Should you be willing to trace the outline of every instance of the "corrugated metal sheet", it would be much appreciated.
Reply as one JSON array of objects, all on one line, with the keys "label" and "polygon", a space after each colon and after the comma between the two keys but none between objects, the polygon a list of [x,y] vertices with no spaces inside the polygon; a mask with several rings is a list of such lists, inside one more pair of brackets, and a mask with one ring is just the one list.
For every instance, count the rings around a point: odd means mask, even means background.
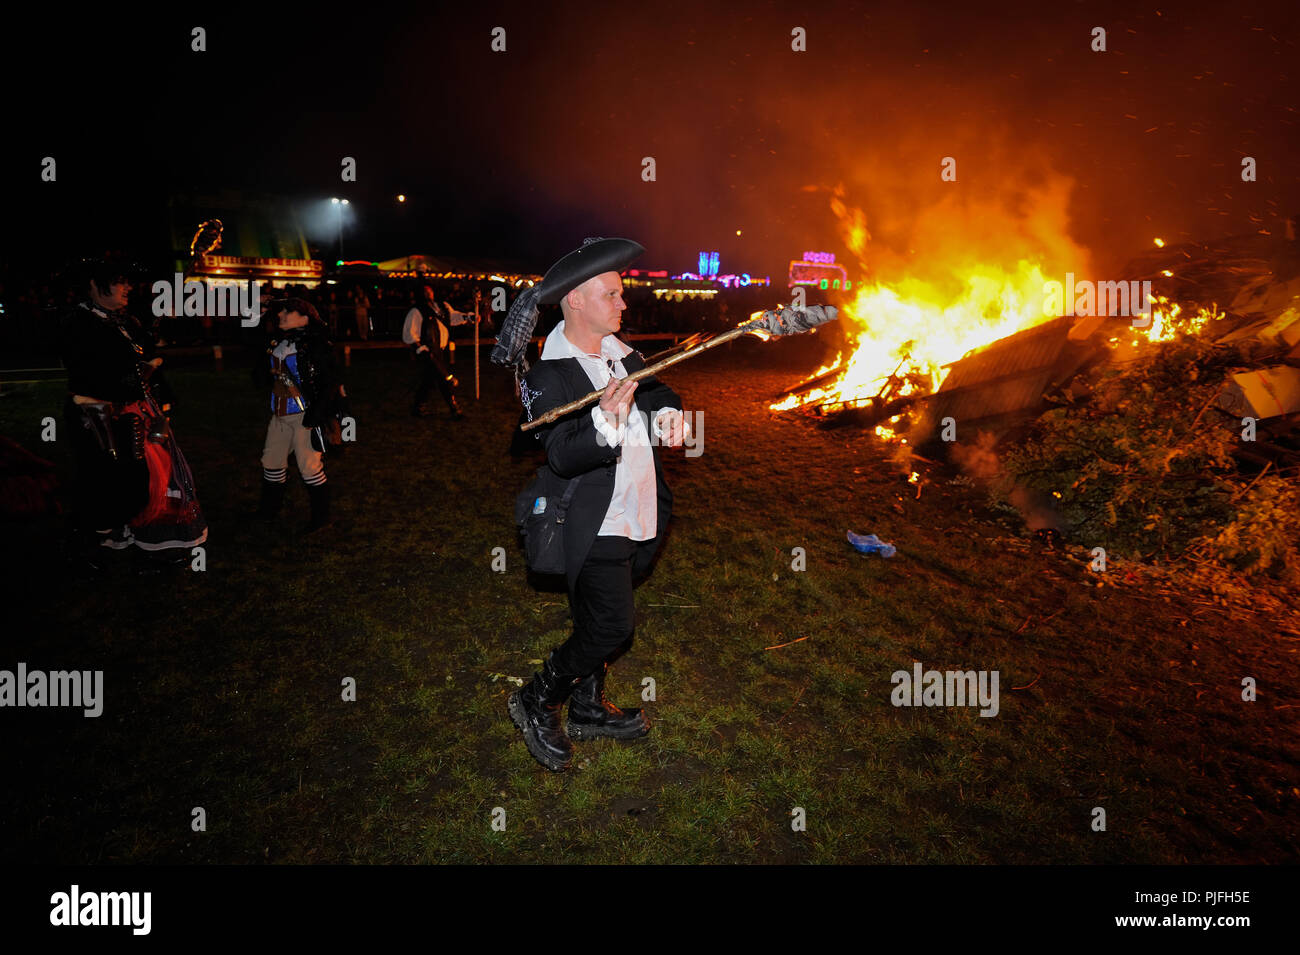
[{"label": "corrugated metal sheet", "polygon": [[1041,407],[1044,391],[1059,380],[1066,369],[1071,373],[1079,367],[1086,354],[1094,351],[1095,347],[1070,341],[1068,334],[1075,318],[1064,316],[992,343],[954,363],[940,390],[930,402],[931,413],[938,419],[949,416],[966,423],[1033,413]]}]

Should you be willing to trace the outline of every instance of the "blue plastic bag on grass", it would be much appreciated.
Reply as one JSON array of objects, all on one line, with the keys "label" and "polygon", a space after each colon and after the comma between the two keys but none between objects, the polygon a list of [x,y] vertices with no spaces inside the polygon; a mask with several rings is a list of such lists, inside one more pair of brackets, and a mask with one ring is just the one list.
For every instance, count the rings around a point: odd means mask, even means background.
[{"label": "blue plastic bag on grass", "polygon": [[850,530],[847,534],[848,541],[858,552],[866,554],[878,554],[883,557],[888,558],[892,557],[897,553],[894,545],[881,541],[875,534],[865,535],[859,535]]}]

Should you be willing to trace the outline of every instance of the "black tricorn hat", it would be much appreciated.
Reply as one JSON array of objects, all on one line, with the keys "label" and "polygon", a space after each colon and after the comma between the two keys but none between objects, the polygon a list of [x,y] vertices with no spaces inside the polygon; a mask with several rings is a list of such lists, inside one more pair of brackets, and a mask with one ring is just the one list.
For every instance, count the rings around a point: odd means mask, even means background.
[{"label": "black tricorn hat", "polygon": [[564,256],[551,267],[543,278],[538,299],[538,304],[555,304],[560,302],[567,293],[591,278],[609,271],[620,272],[645,251],[644,247],[632,240],[617,238],[589,238],[584,240],[582,247]]}]

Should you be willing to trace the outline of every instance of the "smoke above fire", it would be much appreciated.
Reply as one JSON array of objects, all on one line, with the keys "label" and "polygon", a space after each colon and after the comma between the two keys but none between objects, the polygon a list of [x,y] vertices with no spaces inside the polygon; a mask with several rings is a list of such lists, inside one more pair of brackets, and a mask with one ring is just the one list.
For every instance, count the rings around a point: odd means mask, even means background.
[{"label": "smoke above fire", "polygon": [[[1091,255],[1071,236],[1069,216],[1073,179],[1051,169],[1045,156],[1025,149],[996,148],[985,131],[983,149],[993,166],[966,169],[957,157],[943,157],[942,168],[931,150],[932,176],[922,177],[900,173],[909,165],[898,158],[862,157],[848,178],[832,186],[806,185],[806,192],[823,193],[843,244],[857,261],[849,273],[859,276],[840,320],[845,346],[835,360],[814,374],[814,378],[838,370],[835,380],[773,405],[779,411],[811,403],[850,405],[868,400],[897,399],[938,389],[950,364],[971,350],[1052,318],[1043,308],[1047,283],[1070,274],[1091,275]],[[905,155],[926,153],[927,147],[919,140],[895,144]],[[964,185],[963,175],[970,175],[979,185]],[[887,425],[880,426],[882,437],[893,437]]]},{"label": "smoke above fire", "polygon": [[[955,181],[940,180],[941,163],[932,143],[914,145],[917,161],[931,167],[932,176],[902,175],[910,167],[893,156],[887,162],[866,157],[854,164],[851,175],[826,191],[840,237],[867,281],[892,284],[913,281],[929,284],[938,295],[957,297],[965,292],[972,272],[994,266],[1012,274],[1025,261],[1050,274],[1091,273],[1091,253],[1072,238],[1069,210],[1075,186],[1073,178],[1051,169],[1047,158],[1034,150],[1003,148],[991,153],[985,132],[981,158],[964,158],[981,154],[960,148],[960,138],[952,140],[951,173]],[[805,191],[822,191],[823,187],[808,186]]]}]

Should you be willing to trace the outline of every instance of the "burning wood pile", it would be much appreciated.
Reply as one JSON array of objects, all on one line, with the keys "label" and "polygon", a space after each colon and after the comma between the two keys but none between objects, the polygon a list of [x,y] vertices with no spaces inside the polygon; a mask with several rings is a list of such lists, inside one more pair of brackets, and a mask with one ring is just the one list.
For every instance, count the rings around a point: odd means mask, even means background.
[{"label": "burning wood pile", "polygon": [[943,305],[905,299],[901,289],[874,286],[863,289],[844,315],[854,349],[779,395],[771,410],[798,412],[827,427],[854,425],[872,427],[881,438],[917,445],[935,436],[938,424],[946,418],[1000,436],[1060,404],[1087,395],[1106,370],[1131,361],[1147,347],[1185,335],[1234,348],[1241,367],[1227,378],[1215,406],[1230,415],[1256,418],[1262,432],[1252,448],[1241,448],[1241,459],[1287,467],[1300,465],[1300,451],[1288,437],[1300,432],[1300,244],[1258,235],[1170,248],[1158,239],[1156,249],[1129,262],[1121,284],[1151,282],[1151,316],[1043,316],[1042,274],[1036,269],[1002,277],[1002,284],[973,280],[966,296]]},{"label": "burning wood pile", "polygon": [[[1300,587],[1300,246],[1293,240],[1255,237],[1156,250],[1129,263],[1123,282],[1105,283],[1111,305],[1115,288],[1150,282],[1150,314],[1044,314],[1044,275],[1023,262],[1015,273],[991,271],[975,276],[960,295],[941,300],[925,285],[867,286],[841,313],[849,348],[771,405],[772,410],[803,413],[824,426],[860,424],[895,446],[895,458],[907,474],[914,451],[946,456],[983,485],[995,505],[1008,503],[1032,526],[1057,528],[1077,545],[1149,561],[1197,565],[1192,572],[1221,594],[1239,586],[1237,579],[1261,573]],[[1033,521],[1020,502],[1035,500]],[[1073,295],[1074,278],[1067,276],[1065,301]]]}]

